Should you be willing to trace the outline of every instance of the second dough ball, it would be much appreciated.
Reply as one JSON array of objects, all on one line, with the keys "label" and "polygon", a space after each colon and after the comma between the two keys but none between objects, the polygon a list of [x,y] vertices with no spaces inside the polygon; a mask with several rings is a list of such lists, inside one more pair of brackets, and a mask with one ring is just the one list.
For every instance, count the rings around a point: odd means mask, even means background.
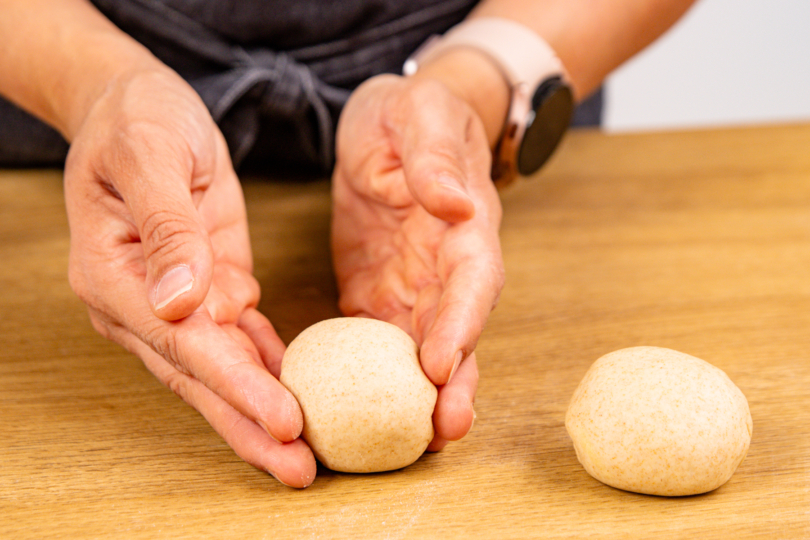
[{"label": "second dough ball", "polygon": [[577,457],[588,473],[604,483],[620,489],[647,494],[670,496],[692,495],[711,491],[728,481],[746,455],[751,440],[752,422],[746,398],[723,371],[700,359],[674,350],[655,347],[635,347],[617,351],[604,356],[593,364],[575,392],[566,415],[565,425],[574,443]]},{"label": "second dough ball", "polygon": [[417,345],[406,333],[394,325],[377,320],[360,318],[338,318],[320,322],[308,328],[293,340],[283,357],[281,381],[293,394],[301,406],[304,418],[303,436],[320,462],[335,471],[368,473],[398,469],[411,464],[420,457],[433,437],[432,415],[437,397],[436,387],[428,380],[419,363]]}]

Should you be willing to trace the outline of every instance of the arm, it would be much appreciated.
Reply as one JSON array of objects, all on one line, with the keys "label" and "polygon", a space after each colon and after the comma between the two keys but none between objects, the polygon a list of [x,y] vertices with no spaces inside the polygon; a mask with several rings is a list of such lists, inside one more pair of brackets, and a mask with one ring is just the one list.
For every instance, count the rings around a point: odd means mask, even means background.
[{"label": "arm", "polygon": [[546,40],[557,53],[568,71],[579,98],[585,97],[597,88],[608,74],[629,58],[644,48],[668,29],[685,13],[695,0],[623,0],[619,1],[603,0],[486,0],[473,12],[472,16],[497,16],[513,19],[530,27]]},{"label": "arm", "polygon": [[304,487],[314,480],[316,461],[300,435],[304,420],[295,398],[277,381],[284,346],[268,320],[256,310],[260,286],[252,275],[252,259],[242,192],[222,136],[198,95],[175,73],[83,0],[4,0],[0,20],[0,92],[62,132],[72,142],[65,169],[65,197],[71,236],[69,275],[71,286],[88,306],[93,327],[137,355],[158,378],[202,414],[244,460],[272,474],[288,485]]},{"label": "arm", "polygon": [[[500,17],[514,20],[530,28],[546,40],[557,53],[568,73],[578,99],[582,99],[598,88],[606,76],[625,61],[644,48],[669,28],[685,13],[695,0],[666,0],[659,2],[644,0],[625,0],[618,2],[607,0],[485,0],[471,13],[470,17]],[[471,105],[483,122],[491,145],[500,134],[509,102],[509,93],[500,74],[488,58],[473,50],[459,50],[437,58],[434,62],[422,67],[417,76],[440,80],[455,94]]]},{"label": "arm", "polygon": [[[500,134],[511,95],[501,72],[487,56],[474,49],[457,48],[422,65],[412,78],[381,76],[364,83],[354,93],[341,116],[333,188],[334,199],[332,244],[343,313],[369,315],[395,323],[416,337],[425,374],[440,388],[434,418],[436,437],[429,448],[435,451],[466,434],[474,421],[473,402],[478,378],[474,348],[504,284],[503,267],[498,237],[501,213],[500,201],[490,179],[490,151]],[[686,10],[693,0],[671,0],[655,3],[644,0],[613,2],[606,0],[485,0],[470,16],[495,16],[513,19],[532,28],[549,42],[566,66],[579,99],[595,89],[607,73],[662,33]]]},{"label": "arm", "polygon": [[139,71],[169,71],[148,50],[122,32],[85,0],[63,0],[56,2],[45,0],[3,0],[0,5],[3,15],[0,19],[0,33],[3,37],[4,45],[0,50],[0,93],[16,104],[55,128],[69,141],[73,139],[92,105],[112,82]]}]

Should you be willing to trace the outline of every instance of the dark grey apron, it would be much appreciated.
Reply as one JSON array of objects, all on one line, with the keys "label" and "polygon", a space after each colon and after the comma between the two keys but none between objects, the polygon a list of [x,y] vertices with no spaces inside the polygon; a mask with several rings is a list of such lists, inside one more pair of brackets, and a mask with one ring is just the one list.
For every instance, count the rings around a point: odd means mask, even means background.
[{"label": "dark grey apron", "polygon": [[[201,96],[227,140],[235,164],[268,171],[292,167],[322,173],[329,172],[334,160],[334,134],[338,116],[351,91],[366,79],[380,73],[399,73],[405,58],[431,34],[442,33],[465,17],[478,0],[348,0],[336,1],[314,0],[91,0],[111,21],[143,44],[190,83]],[[0,165],[57,164],[63,162],[68,146],[57,133],[5,101],[0,101]],[[577,124],[598,125],[601,114],[601,93],[578,111]]]}]

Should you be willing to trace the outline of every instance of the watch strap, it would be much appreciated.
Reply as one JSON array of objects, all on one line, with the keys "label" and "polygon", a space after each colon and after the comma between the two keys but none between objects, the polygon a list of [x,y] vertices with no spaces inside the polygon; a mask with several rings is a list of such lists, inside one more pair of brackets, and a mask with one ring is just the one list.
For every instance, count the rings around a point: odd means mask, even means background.
[{"label": "watch strap", "polygon": [[406,75],[412,75],[421,65],[453,48],[462,47],[474,48],[490,56],[500,68],[512,88],[523,82],[531,89],[536,88],[544,79],[555,75],[567,80],[563,65],[550,45],[531,29],[515,21],[494,17],[482,17],[469,19],[457,25],[441,36],[435,36],[423,44],[406,62],[403,71]]},{"label": "watch strap", "polygon": [[[493,152],[492,177],[497,187],[504,187],[513,181],[519,173],[529,174],[537,168],[523,170],[518,163],[518,158],[522,153],[524,136],[527,126],[534,119],[533,108],[542,106],[542,100],[535,104],[536,99],[545,95],[540,89],[553,85],[558,94],[567,96],[569,108],[572,102],[572,95],[564,67],[551,46],[531,29],[515,21],[493,17],[480,17],[466,20],[452,28],[443,35],[432,36],[407,59],[403,67],[403,74],[407,76],[414,75],[420,66],[455,48],[473,48],[490,57],[503,75],[511,90],[511,98],[506,120]],[[557,145],[570,119],[570,111],[565,117],[565,125],[546,129],[540,138],[542,144],[537,155],[542,156],[540,164],[545,161]]]}]

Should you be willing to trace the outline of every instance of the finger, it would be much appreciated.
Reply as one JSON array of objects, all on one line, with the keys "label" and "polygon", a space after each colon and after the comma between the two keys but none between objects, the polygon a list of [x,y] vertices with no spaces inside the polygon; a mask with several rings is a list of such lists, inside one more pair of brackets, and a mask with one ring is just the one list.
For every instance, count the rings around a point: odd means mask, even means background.
[{"label": "finger", "polygon": [[271,474],[286,486],[301,488],[309,486],[316,476],[316,465],[313,453],[303,440],[299,438],[289,442],[281,443],[270,437],[263,429],[240,413],[203,385],[192,379],[189,383],[188,397],[193,407],[199,411],[226,442],[242,459],[254,466]]},{"label": "finger", "polygon": [[434,437],[428,445],[426,449],[427,452],[439,452],[450,442],[446,440],[435,434]]},{"label": "finger", "polygon": [[205,305],[213,320],[219,324],[228,323],[236,323],[246,309],[255,307],[258,303],[260,298],[260,285],[251,273],[235,265],[219,261],[214,268],[214,280],[205,301]]},{"label": "finger", "polygon": [[215,149],[214,138],[205,139],[204,149],[195,153],[201,156],[198,163],[193,152],[178,147],[165,131],[149,125],[143,126],[137,124],[129,127],[119,134],[120,143],[115,146],[117,154],[109,157],[105,163],[103,172],[123,199],[133,218],[144,253],[147,273],[146,279],[149,304],[155,315],[166,320],[176,320],[188,315],[201,304],[208,292],[212,277],[213,261],[212,247],[203,223],[192,198],[192,190],[204,191],[213,179]]},{"label": "finger", "polygon": [[197,312],[177,323],[165,323],[150,336],[153,348],[183,372],[190,374],[244,415],[260,425],[278,441],[291,441],[298,437],[303,429],[303,415],[297,402],[290,392],[262,366],[256,365],[240,343],[236,342],[204,313]]},{"label": "finger", "polygon": [[419,291],[418,295],[412,311],[414,334],[416,342],[421,346],[433,325],[435,321],[436,315],[443,291],[442,285],[438,282],[434,282],[429,284]]},{"label": "finger", "polygon": [[472,427],[475,417],[473,405],[478,382],[478,371],[474,352],[462,362],[453,378],[445,385],[439,388],[436,406],[433,417],[434,427],[437,439],[434,439],[434,449],[443,441],[455,441],[464,437]]},{"label": "finger", "polygon": [[122,338],[127,348],[142,358],[147,367],[185,401],[203,415],[215,430],[240,457],[252,465],[271,474],[284,484],[293,487],[303,488],[311,484],[316,474],[316,465],[314,457],[308,446],[300,438],[288,443],[281,443],[273,439],[263,430],[194,378],[179,372],[137,338],[129,334],[127,338]]},{"label": "finger", "polygon": [[232,338],[235,342],[239,344],[242,348],[249,356],[257,366],[264,367],[264,364],[261,358],[261,356],[255,344],[247,335],[244,331],[234,324],[220,324],[220,328]]},{"label": "finger", "polygon": [[273,376],[279,379],[281,372],[281,364],[286,347],[269,320],[256,309],[248,308],[242,314],[239,319],[238,326],[249,338],[257,349],[263,363]]},{"label": "finger", "polygon": [[370,271],[363,270],[345,277],[340,284],[339,310],[346,316],[366,316],[386,321],[395,324],[413,336],[410,313],[417,296],[411,285],[407,282],[402,265],[390,264]]},{"label": "finger", "polygon": [[475,116],[440,83],[433,81],[414,81],[403,101],[397,101],[395,107],[401,110],[391,114],[396,120],[392,122],[392,138],[395,148],[399,153],[408,186],[415,199],[431,214],[446,221],[455,222],[469,220],[475,213],[475,207],[466,187],[467,180],[466,161],[468,152],[482,152],[488,156],[489,151],[484,138],[484,145],[471,145],[467,142],[472,138],[479,143],[484,130]]},{"label": "finger", "polygon": [[240,342],[235,340],[210,318],[206,310],[201,309],[178,322],[166,322],[154,317],[139,292],[138,277],[124,275],[118,284],[120,305],[107,307],[119,309],[104,317],[108,320],[121,322],[113,324],[111,338],[120,343],[130,334],[134,335],[179,371],[195,378],[242,414],[262,426],[268,434],[280,441],[291,441],[299,436],[303,428],[303,415],[295,398],[265,367],[258,365]]},{"label": "finger", "polygon": [[481,235],[462,236],[457,240],[467,244],[465,248],[475,255],[465,255],[451,270],[436,310],[435,318],[422,344],[421,359],[424,371],[435,385],[443,385],[449,381],[462,360],[474,350],[488,317],[498,300],[504,281],[504,273],[497,236],[488,240]]}]

